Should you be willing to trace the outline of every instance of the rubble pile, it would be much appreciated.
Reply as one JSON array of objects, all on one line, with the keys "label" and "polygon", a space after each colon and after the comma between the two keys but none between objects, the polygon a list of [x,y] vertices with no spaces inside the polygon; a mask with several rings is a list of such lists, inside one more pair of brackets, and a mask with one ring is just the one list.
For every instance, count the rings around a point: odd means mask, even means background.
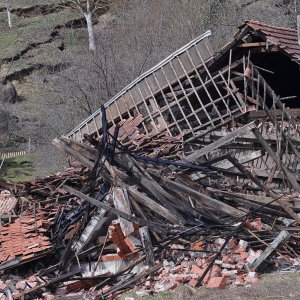
[{"label": "rubble pile", "polygon": [[[218,54],[204,62],[199,52],[199,40],[189,45],[200,58],[200,65],[192,72],[185,72],[171,83],[160,78],[161,82],[169,83],[157,92],[130,107],[134,99],[124,104],[116,98],[90,117],[67,137],[63,136],[54,140],[53,144],[67,154],[70,167],[59,174],[18,185],[0,180],[1,198],[0,208],[5,207],[6,211],[1,215],[0,242],[0,262],[2,298],[59,299],[113,299],[133,288],[138,295],[151,295],[185,285],[193,289],[203,286],[207,288],[231,288],[256,284],[261,273],[274,271],[283,272],[300,272],[300,243],[299,226],[300,222],[299,131],[298,120],[285,106],[252,62],[249,48],[255,48],[254,54],[259,53],[266,44],[245,39],[245,33],[251,34],[254,26],[251,22],[240,29],[240,37],[223,49],[224,53],[233,47],[238,47],[229,55],[229,64],[221,65],[225,58]],[[169,66],[188,57],[190,49],[185,48],[167,60]],[[150,86],[146,77],[142,77],[143,87]],[[157,72],[163,68],[160,64],[153,72]],[[130,94],[131,85],[124,93]],[[121,113],[126,108],[128,113]]]},{"label": "rubble pile", "polygon": [[[205,247],[203,242],[193,243],[189,253],[185,254],[188,249],[184,248],[182,244],[173,244],[170,248],[170,252],[175,254],[181,251],[185,253],[175,260],[170,260],[164,259],[163,266],[154,276],[149,277],[147,281],[141,287],[136,289],[136,294],[140,296],[150,295],[160,292],[174,289],[187,283],[192,288],[196,288],[200,278],[206,270],[210,261],[213,257],[213,253],[220,249],[221,245],[226,241],[221,238],[217,238],[214,243],[206,244]],[[234,288],[240,286],[248,286],[259,282],[259,273],[254,270],[257,269],[250,266],[263,254],[263,249],[254,250],[248,246],[248,242],[241,240],[239,242],[235,240],[230,240],[229,246],[224,249],[207,274],[203,277],[202,284],[207,288],[217,288],[221,289],[228,288]],[[288,256],[284,256],[278,253],[274,262],[278,270],[282,270],[286,267],[292,266],[295,270],[299,269],[299,259],[294,259]],[[177,250],[172,250],[173,247]]]},{"label": "rubble pile", "polygon": [[[71,162],[74,166],[57,175],[42,179],[33,180],[23,185],[15,185],[11,192],[18,201],[18,211],[15,218],[5,223],[0,232],[1,244],[0,251],[3,288],[8,286],[16,299],[29,294],[39,297],[51,296],[54,288],[57,294],[91,293],[89,297],[97,299],[113,297],[134,287],[139,296],[172,289],[185,284],[194,288],[203,285],[209,288],[221,288],[252,284],[257,282],[261,271],[272,270],[296,271],[300,269],[298,226],[297,220],[293,219],[294,214],[298,216],[295,204],[300,201],[298,193],[266,196],[256,184],[256,179],[236,160],[226,157],[247,175],[248,181],[225,175],[216,167],[215,159],[196,164],[184,161],[148,157],[124,147],[116,138],[118,129],[114,136],[104,132],[100,140],[89,137],[94,147],[65,138],[55,139],[55,144],[73,154],[78,162]],[[22,264],[34,260],[34,267],[28,272]],[[19,267],[25,276],[20,278]],[[104,129],[106,119],[103,113]],[[11,185],[7,183],[6,190]]]}]

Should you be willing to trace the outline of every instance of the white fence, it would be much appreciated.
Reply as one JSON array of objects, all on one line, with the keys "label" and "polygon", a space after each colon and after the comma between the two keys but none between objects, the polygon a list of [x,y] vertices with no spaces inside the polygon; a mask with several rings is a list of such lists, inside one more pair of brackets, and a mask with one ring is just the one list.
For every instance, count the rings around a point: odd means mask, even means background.
[{"label": "white fence", "polygon": [[0,160],[12,158],[14,157],[21,156],[26,154],[26,151],[18,151],[14,152],[10,152],[2,153],[0,151]]}]

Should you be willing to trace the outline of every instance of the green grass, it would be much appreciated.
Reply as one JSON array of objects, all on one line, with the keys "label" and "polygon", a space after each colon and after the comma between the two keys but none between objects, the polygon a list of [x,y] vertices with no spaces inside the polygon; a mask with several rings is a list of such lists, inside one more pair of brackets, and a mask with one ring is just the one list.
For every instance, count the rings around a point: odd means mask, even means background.
[{"label": "green grass", "polygon": [[[53,76],[51,66],[72,63],[74,58],[78,61],[85,58],[88,45],[87,28],[63,28],[59,29],[60,36],[56,37],[53,42],[46,43],[50,38],[55,26],[62,26],[68,22],[83,17],[82,13],[68,8],[46,15],[34,15],[25,18],[12,14],[13,29],[8,28],[6,12],[0,12],[0,60],[13,57],[27,48],[31,44],[39,43],[39,45],[30,49],[22,54],[21,57],[12,62],[8,62],[0,66],[0,73],[19,74],[13,81],[19,96],[24,100],[9,106],[17,117],[21,115],[18,132],[19,136],[45,142],[38,128],[44,133],[45,127],[49,128],[51,139],[54,134],[49,119],[45,114],[54,114],[61,104],[63,110],[65,106],[52,83],[58,81],[57,76],[71,76],[69,69],[63,70]],[[35,159],[24,157],[24,163],[17,158],[6,160],[4,165],[0,172],[0,177],[16,182],[26,181],[38,176],[48,175],[61,169],[61,164],[57,164],[37,155]],[[26,7],[40,3],[42,1],[21,0],[23,1],[14,1],[13,8]],[[65,45],[65,51],[61,51],[57,48],[63,41]],[[59,135],[65,129],[53,126]],[[60,2],[60,0],[46,1],[45,4]],[[43,146],[39,144],[36,149],[38,153]],[[0,0],[0,8],[6,3]],[[47,143],[50,144],[50,140],[47,134]],[[38,67],[32,71],[33,65]],[[49,66],[49,70],[43,66]],[[23,72],[28,69],[31,72]]]},{"label": "green grass", "polygon": [[133,291],[128,292],[122,295],[121,294],[120,300],[125,300],[127,296],[128,297],[131,297],[137,300],[155,300],[153,299],[162,300],[182,300],[186,299],[195,300],[199,297],[206,291],[208,291],[203,287],[197,288],[196,293],[196,299],[194,298],[191,299],[191,296],[195,296],[191,290],[187,285],[184,285],[173,290],[157,293],[152,296],[151,295],[147,296],[137,296],[137,294]]},{"label": "green grass", "polygon": [[[25,8],[37,5],[39,5],[42,3],[41,0],[23,0],[19,1],[12,1],[12,9]],[[44,2],[46,3],[44,4],[60,3],[60,0],[48,0]],[[0,0],[0,8],[5,8],[6,6],[5,0]]]},{"label": "green grass", "polygon": [[76,19],[83,16],[77,11],[67,8],[59,12],[42,16],[42,15],[35,16],[30,18],[21,18],[15,15],[12,15],[13,28],[8,28],[7,24],[6,15],[4,12],[0,13],[0,26],[1,24],[0,38],[1,48],[6,50],[4,51],[0,51],[0,59],[12,57],[18,52],[22,51],[24,49],[30,44],[38,42],[43,42],[49,39],[50,35],[54,28],[58,25],[62,25],[71,20]]},{"label": "green grass", "polygon": [[195,289],[191,289],[187,286],[183,286],[179,287],[174,290],[143,297],[137,296],[134,291],[130,291],[124,294],[119,299],[124,300],[128,297],[132,297],[136,300],[183,300],[187,299],[192,300],[228,300],[237,299],[241,300],[245,299],[250,300],[289,299],[300,299],[300,288],[299,290],[300,277],[300,273],[288,273],[286,274],[274,273],[272,274],[267,274],[263,275],[258,283],[250,287],[240,287],[232,289],[228,288],[223,290],[215,289],[207,289],[203,287]]},{"label": "green grass", "polygon": [[[3,47],[3,49],[7,49],[8,48],[10,49],[19,45],[20,45],[21,41],[17,32],[12,31],[10,32],[5,32],[1,34],[0,35],[1,47]],[[7,52],[6,51],[2,51],[4,52],[0,54],[1,56],[5,57]]]},{"label": "green grass", "polygon": [[4,179],[9,181],[18,183],[30,180],[34,178],[34,170],[32,166],[33,161],[34,157],[32,154],[26,154],[26,155],[14,157],[15,158],[5,159],[4,163],[1,169],[0,170],[0,177]]},{"label": "green grass", "polygon": [[79,46],[79,47],[86,46],[87,42],[87,29],[85,28],[77,28],[76,30],[72,29],[70,29],[66,30],[65,35],[65,41],[69,48],[70,47],[75,48]]},{"label": "green grass", "polygon": [[7,26],[7,16],[5,12],[0,12],[0,26],[1,30]]}]

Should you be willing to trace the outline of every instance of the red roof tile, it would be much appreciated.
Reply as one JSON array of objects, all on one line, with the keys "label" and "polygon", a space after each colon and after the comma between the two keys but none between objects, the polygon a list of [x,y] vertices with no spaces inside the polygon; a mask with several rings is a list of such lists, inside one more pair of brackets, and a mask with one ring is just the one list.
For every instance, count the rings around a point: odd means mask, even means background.
[{"label": "red roof tile", "polygon": [[[0,264],[5,263],[17,257],[18,258],[23,261],[32,258],[36,255],[41,254],[46,250],[52,249],[51,243],[48,237],[43,235],[43,225],[46,217],[42,213],[36,212],[36,220],[33,216],[27,215],[22,215],[12,223],[7,225],[0,228]],[[48,221],[45,225],[49,226]]]},{"label": "red roof tile", "polygon": [[288,28],[278,27],[251,20],[252,21],[247,21],[241,27],[249,26],[251,29],[260,33],[264,36],[266,40],[272,43],[285,52],[290,56],[300,62],[300,46],[298,40],[297,30]]},{"label": "red roof tile", "polygon": [[0,215],[3,215],[11,213],[11,212],[15,209],[18,202],[16,198],[12,196],[10,192],[8,191],[2,191],[0,195]]}]

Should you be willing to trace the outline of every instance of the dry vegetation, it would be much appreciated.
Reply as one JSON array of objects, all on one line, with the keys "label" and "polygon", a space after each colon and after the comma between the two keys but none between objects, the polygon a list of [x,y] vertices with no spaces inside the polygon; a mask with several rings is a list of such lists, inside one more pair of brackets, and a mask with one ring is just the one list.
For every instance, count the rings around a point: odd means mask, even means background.
[{"label": "dry vegetation", "polygon": [[[229,300],[233,299],[242,300],[246,299],[251,300],[266,300],[273,299],[271,300],[286,299],[299,299],[300,295],[300,290],[299,286],[300,276],[294,273],[288,274],[270,274],[265,276],[256,284],[252,286],[235,288],[224,290],[209,290],[204,288],[197,289],[193,289],[186,287],[163,293],[155,296],[155,299],[160,300],[182,300],[186,299],[195,300]],[[139,299],[147,300],[154,299],[154,296],[139,297],[133,292],[130,293],[121,297],[122,300],[124,300],[128,297],[132,297],[136,300],[141,300]]]}]

